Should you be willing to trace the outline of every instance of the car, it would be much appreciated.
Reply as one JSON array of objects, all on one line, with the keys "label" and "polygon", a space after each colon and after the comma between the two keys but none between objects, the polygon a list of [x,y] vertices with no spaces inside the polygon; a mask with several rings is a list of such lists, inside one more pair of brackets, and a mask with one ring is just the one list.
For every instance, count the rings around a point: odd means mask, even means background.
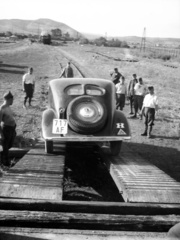
[{"label": "car", "polygon": [[113,82],[107,79],[91,78],[57,78],[59,79],[50,80],[48,84],[48,105],[46,110],[42,114],[42,137],[45,142],[45,153],[53,153],[53,146],[55,142],[89,142],[97,144],[107,142],[109,143],[109,148],[112,155],[118,155],[120,152],[123,139],[124,140],[129,140],[131,136],[130,126],[126,117],[122,111],[116,109],[116,99],[115,86]]}]

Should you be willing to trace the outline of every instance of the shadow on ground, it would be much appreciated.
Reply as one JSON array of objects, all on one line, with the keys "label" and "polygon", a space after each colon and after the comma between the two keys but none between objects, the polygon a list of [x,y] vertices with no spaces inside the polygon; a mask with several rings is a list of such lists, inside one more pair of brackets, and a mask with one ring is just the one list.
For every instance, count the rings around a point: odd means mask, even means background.
[{"label": "shadow on ground", "polygon": [[27,236],[23,236],[18,234],[18,235],[10,233],[0,233],[0,239],[5,240],[42,240],[46,238],[40,238]]},{"label": "shadow on ground", "polygon": [[21,69],[28,68],[28,66],[15,65],[9,64],[4,64],[0,63],[0,67],[4,67],[13,68],[20,68]]},{"label": "shadow on ground", "polygon": [[[22,69],[27,68],[28,68],[28,66],[14,65],[8,64],[4,64],[0,63],[0,71],[1,73],[5,73],[20,74],[25,74],[26,71]],[[20,70],[21,69],[23,70]]]},{"label": "shadow on ground", "polygon": [[19,74],[25,74],[25,71],[15,70],[1,69],[0,68],[0,72],[5,73]]}]

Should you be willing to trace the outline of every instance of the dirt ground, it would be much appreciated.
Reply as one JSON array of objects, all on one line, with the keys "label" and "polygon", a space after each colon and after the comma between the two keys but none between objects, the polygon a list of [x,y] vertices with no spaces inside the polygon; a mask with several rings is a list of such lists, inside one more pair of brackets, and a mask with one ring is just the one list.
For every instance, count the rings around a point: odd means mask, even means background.
[{"label": "dirt ground", "polygon": [[[155,125],[153,129],[153,139],[148,139],[140,135],[144,129],[143,121],[136,119],[129,119],[132,133],[132,139],[124,143],[129,147],[129,149],[138,153],[143,157],[157,166],[179,182],[180,182],[180,146],[179,142],[180,132],[180,106],[179,108],[180,96],[179,92],[180,86],[180,64],[176,61],[177,68],[172,68],[165,66],[163,60],[151,59],[139,57],[135,56],[133,51],[114,48],[99,47],[93,46],[82,46],[75,43],[57,46],[50,46],[37,43],[29,44],[28,40],[15,43],[3,44],[0,45],[0,105],[3,101],[3,94],[10,89],[14,95],[14,103],[12,107],[14,112],[17,124],[17,137],[14,146],[19,147],[30,147],[34,145],[37,139],[41,137],[41,117],[42,111],[47,107],[47,85],[48,81],[59,77],[61,70],[66,64],[67,60],[64,56],[66,56],[76,63],[87,77],[94,77],[110,79],[110,73],[114,67],[118,67],[120,72],[125,76],[126,84],[132,78],[132,74],[136,73],[138,77],[142,77],[145,83],[154,85],[157,94],[159,98],[159,103],[160,109],[156,117]],[[34,97],[31,108],[23,109],[23,102],[24,94],[22,91],[22,76],[31,65],[34,69],[34,73],[36,76],[36,85]],[[124,110],[127,117],[129,117],[129,103],[127,100]],[[139,61],[117,61],[117,59],[123,60],[128,57]]]}]

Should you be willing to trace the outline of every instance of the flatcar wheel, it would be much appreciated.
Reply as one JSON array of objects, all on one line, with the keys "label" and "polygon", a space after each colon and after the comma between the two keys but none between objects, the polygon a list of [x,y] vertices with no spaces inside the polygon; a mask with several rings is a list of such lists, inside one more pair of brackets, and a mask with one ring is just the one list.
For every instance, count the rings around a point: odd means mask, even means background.
[{"label": "flatcar wheel", "polygon": [[46,140],[45,143],[45,152],[48,153],[53,153],[53,141]]},{"label": "flatcar wheel", "polygon": [[115,156],[119,155],[120,151],[121,151],[122,141],[111,141],[110,144],[110,150],[112,155]]}]

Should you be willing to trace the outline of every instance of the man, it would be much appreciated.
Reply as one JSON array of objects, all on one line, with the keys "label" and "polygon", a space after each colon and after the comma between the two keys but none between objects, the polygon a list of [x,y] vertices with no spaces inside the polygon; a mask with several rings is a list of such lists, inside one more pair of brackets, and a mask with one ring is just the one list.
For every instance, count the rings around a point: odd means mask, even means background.
[{"label": "man", "polygon": [[70,64],[70,62],[68,62],[67,66],[64,68],[60,76],[60,79],[62,77],[69,78],[73,78],[74,76],[73,70]]},{"label": "man", "polygon": [[145,119],[144,124],[145,122],[145,128],[144,133],[141,134],[141,136],[148,136],[148,138],[151,138],[151,134],[152,128],[154,124],[155,116],[155,111],[159,110],[158,109],[158,101],[157,97],[154,93],[154,88],[153,86],[149,86],[148,89],[149,92],[145,97],[143,102],[142,111],[141,115],[142,114],[144,115]]},{"label": "man", "polygon": [[33,95],[35,88],[35,76],[33,74],[33,69],[31,66],[28,71],[28,73],[27,73],[23,76],[22,83],[22,88],[26,95],[25,95],[23,107],[26,108],[26,104],[28,98],[29,100],[29,106],[31,106],[31,103]]},{"label": "man", "polygon": [[9,150],[12,146],[16,135],[16,124],[15,120],[13,116],[13,113],[10,107],[13,103],[13,96],[11,92],[9,91],[8,93],[4,94],[4,101],[2,105],[0,107],[0,133],[2,144],[2,146],[3,150],[1,155],[2,159],[1,161],[2,161],[3,166],[10,167],[11,164],[9,158]]},{"label": "man", "polygon": [[[146,93],[146,87],[143,82],[142,78],[139,78],[138,83],[135,84],[134,91],[134,108],[135,112],[133,116],[130,118],[136,118],[137,116],[138,110],[140,110],[141,111],[143,103],[143,100]],[[140,114],[140,119],[142,119],[142,117]]]},{"label": "man", "polygon": [[130,102],[130,114],[134,114],[133,109],[134,95],[134,89],[135,85],[138,81],[136,77],[136,74],[133,74],[133,79],[131,80],[130,81],[128,85],[127,91],[127,95]]},{"label": "man", "polygon": [[112,82],[116,85],[119,81],[120,77],[122,76],[120,72],[119,73],[118,68],[114,68],[114,71],[110,74],[112,78]]},{"label": "man", "polygon": [[126,87],[125,83],[124,85],[125,79],[125,78],[126,77],[122,76],[119,81],[120,82],[115,85],[116,89],[116,99],[117,97],[116,109],[120,108],[120,110],[124,110],[123,109],[125,105],[126,88]]}]

